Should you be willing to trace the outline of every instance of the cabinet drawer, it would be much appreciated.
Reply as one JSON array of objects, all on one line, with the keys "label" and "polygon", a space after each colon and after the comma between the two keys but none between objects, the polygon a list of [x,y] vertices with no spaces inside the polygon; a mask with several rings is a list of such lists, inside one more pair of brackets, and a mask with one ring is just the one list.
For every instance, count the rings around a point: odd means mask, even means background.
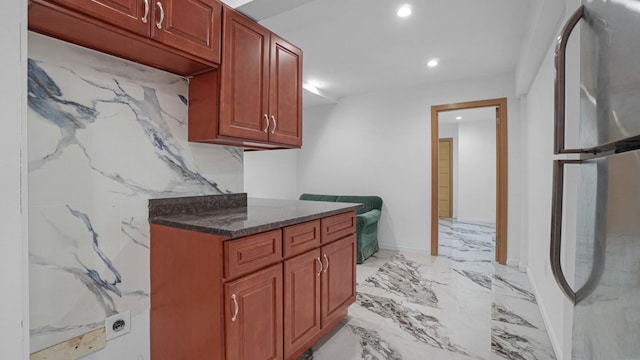
[{"label": "cabinet drawer", "polygon": [[224,244],[224,252],[225,262],[224,267],[226,279],[230,279],[253,271],[282,260],[282,231],[280,229],[254,235],[239,239],[226,241]]},{"label": "cabinet drawer", "polygon": [[317,220],[290,226],[283,228],[283,253],[284,257],[287,257],[302,253],[319,246],[320,244],[320,220]]},{"label": "cabinet drawer", "polygon": [[321,219],[321,241],[323,244],[337,240],[355,232],[355,212],[348,212]]}]

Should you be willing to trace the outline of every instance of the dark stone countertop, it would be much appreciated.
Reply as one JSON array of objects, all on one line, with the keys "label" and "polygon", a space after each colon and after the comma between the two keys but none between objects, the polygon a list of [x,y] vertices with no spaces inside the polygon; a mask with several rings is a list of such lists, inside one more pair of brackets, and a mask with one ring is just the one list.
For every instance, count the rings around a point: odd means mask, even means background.
[{"label": "dark stone countertop", "polygon": [[[150,223],[234,238],[271,230],[346,212],[354,210],[362,206],[361,204],[311,201],[266,199],[250,198],[246,200],[246,206],[228,207],[212,211],[211,201],[229,204],[225,197],[239,195],[217,195],[178,199],[166,199],[150,200]],[[157,203],[163,203],[175,210],[165,210]],[[189,206],[190,199],[194,200],[193,206]],[[200,209],[201,204],[209,204]],[[244,205],[241,201],[238,205]]]}]

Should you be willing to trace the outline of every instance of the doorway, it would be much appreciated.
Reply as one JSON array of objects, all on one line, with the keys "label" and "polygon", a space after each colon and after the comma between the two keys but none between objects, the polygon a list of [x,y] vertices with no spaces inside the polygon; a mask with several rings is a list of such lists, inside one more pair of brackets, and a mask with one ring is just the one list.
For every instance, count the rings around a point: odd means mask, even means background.
[{"label": "doorway", "polygon": [[495,217],[496,227],[496,237],[495,260],[502,264],[506,264],[507,250],[507,102],[506,98],[495,99],[431,106],[432,156],[432,182],[431,231],[431,254],[434,256],[438,255],[439,241],[439,217],[440,203],[439,199],[440,185],[440,151],[439,126],[439,113],[454,110],[494,107],[496,112],[496,177],[496,197],[495,201],[496,207]]}]

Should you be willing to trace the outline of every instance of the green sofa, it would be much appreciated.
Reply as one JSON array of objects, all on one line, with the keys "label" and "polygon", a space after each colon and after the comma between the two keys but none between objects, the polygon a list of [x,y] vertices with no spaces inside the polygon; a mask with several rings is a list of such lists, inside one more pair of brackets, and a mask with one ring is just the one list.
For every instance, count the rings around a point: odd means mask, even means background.
[{"label": "green sofa", "polygon": [[362,264],[366,259],[378,251],[378,222],[380,218],[383,201],[379,196],[347,196],[329,195],[309,194],[305,193],[300,196],[300,200],[322,201],[331,202],[358,203],[363,204],[363,207],[356,210],[357,259],[356,260],[358,264]]}]

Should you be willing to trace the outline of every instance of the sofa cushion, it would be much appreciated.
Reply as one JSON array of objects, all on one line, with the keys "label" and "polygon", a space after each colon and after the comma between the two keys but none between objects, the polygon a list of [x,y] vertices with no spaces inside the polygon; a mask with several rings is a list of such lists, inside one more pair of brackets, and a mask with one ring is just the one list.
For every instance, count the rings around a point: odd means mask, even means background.
[{"label": "sofa cushion", "polygon": [[332,195],[310,194],[305,193],[301,195],[299,199],[302,200],[321,201],[332,202],[336,202],[337,197],[339,196],[333,195]]},{"label": "sofa cushion", "polygon": [[375,209],[376,210],[382,210],[382,199],[377,196],[338,196],[335,202],[358,203],[363,204],[363,207],[356,210],[356,214],[363,214]]}]

